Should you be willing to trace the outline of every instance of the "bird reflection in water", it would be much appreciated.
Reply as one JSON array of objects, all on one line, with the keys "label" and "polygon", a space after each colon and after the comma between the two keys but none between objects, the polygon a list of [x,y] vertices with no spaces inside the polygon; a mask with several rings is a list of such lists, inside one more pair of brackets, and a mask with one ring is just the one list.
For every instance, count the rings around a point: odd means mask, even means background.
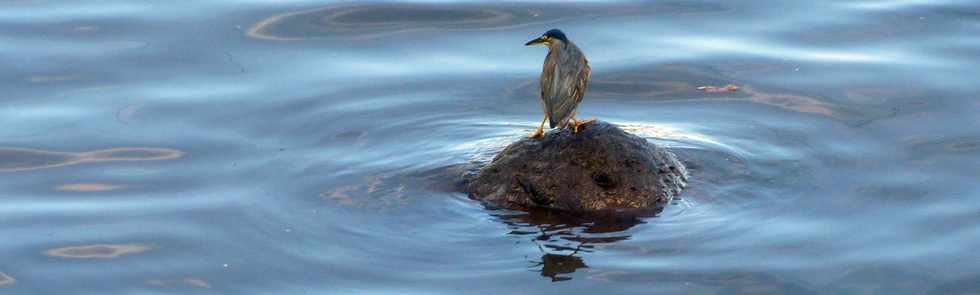
[{"label": "bird reflection in water", "polygon": [[550,278],[553,282],[564,281],[572,279],[569,275],[579,269],[588,267],[582,254],[594,252],[599,246],[628,239],[630,235],[625,231],[643,222],[641,218],[654,216],[657,212],[617,212],[611,211],[592,214],[586,216],[560,211],[540,209],[530,209],[525,212],[506,211],[494,215],[511,228],[510,235],[529,237],[543,254],[539,261],[531,261],[530,268],[540,272],[541,276]]},{"label": "bird reflection in water", "polygon": [[542,256],[540,262],[536,263],[533,267],[540,267],[541,275],[547,277],[551,278],[552,282],[570,280],[571,277],[561,275],[573,273],[578,269],[588,267],[580,256],[575,256],[576,251],[568,255],[561,255],[548,253]]}]

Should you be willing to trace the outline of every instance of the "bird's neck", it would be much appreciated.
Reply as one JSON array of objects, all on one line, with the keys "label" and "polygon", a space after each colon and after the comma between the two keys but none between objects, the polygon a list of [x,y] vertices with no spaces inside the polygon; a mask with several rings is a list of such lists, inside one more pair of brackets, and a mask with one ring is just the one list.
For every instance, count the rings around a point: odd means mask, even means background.
[{"label": "bird's neck", "polygon": [[565,41],[555,40],[557,41],[550,42],[549,45],[549,50],[565,49],[564,48],[568,45]]}]

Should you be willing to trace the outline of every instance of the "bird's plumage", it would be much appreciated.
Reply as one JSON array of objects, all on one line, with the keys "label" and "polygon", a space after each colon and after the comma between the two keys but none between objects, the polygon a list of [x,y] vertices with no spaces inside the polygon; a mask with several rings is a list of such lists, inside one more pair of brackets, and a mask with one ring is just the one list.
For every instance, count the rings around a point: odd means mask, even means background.
[{"label": "bird's plumage", "polygon": [[559,127],[563,128],[567,126],[570,119],[572,119],[579,104],[582,100],[586,91],[591,72],[588,62],[584,54],[574,43],[564,38],[564,34],[561,34],[561,39],[557,38],[548,44],[549,52],[544,62],[543,69],[540,79],[541,103],[548,117],[551,128]]}]

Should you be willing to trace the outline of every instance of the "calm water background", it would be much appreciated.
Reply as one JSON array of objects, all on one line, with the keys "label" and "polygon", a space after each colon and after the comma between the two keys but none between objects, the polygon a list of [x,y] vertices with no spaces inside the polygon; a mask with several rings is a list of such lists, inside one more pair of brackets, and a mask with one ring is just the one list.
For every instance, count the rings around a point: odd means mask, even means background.
[{"label": "calm water background", "polygon": [[[519,2],[333,3],[318,1],[13,1],[0,2],[0,263],[0,294],[148,294],[157,293],[348,294],[699,293],[980,294],[980,185],[980,3],[967,1],[744,1],[556,4]],[[552,27],[562,28],[590,57],[594,79],[579,114],[609,121],[675,150],[692,169],[690,188],[659,216],[630,224],[597,224],[547,214],[487,210],[450,187],[455,173],[483,162],[508,143],[530,133],[540,118],[536,81],[545,50],[522,45]],[[695,87],[732,84],[742,87],[734,93],[701,93]]]}]

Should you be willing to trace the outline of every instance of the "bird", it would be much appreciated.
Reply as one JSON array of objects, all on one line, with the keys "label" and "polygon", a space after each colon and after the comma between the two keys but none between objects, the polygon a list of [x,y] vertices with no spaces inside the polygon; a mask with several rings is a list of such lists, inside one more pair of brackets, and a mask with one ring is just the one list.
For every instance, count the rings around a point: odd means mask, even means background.
[{"label": "bird", "polygon": [[575,118],[577,109],[583,98],[587,88],[591,73],[591,69],[583,52],[558,29],[551,29],[539,37],[527,42],[524,46],[543,45],[548,48],[548,53],[544,61],[542,72],[540,76],[540,100],[544,113],[544,117],[538,129],[528,136],[532,138],[539,138],[543,136],[544,122],[549,122],[551,128],[564,128],[571,127],[574,133],[578,133],[582,126],[592,123],[594,119],[579,121]]}]

